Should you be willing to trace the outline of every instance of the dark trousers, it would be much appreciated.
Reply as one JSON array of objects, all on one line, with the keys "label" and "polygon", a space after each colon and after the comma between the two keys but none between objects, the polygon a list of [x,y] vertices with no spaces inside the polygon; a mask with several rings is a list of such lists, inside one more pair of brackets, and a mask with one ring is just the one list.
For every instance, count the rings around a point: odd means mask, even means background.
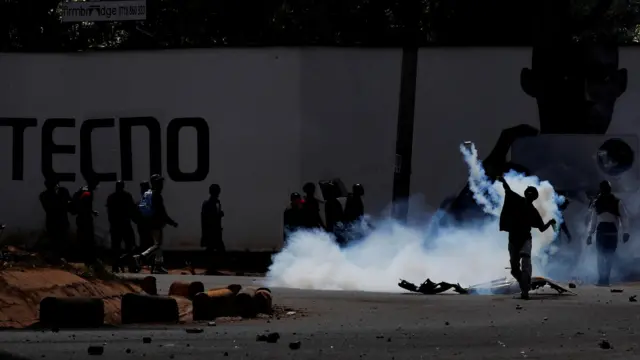
[{"label": "dark trousers", "polygon": [[332,232],[335,237],[337,243],[340,247],[344,247],[346,246],[348,242],[347,233],[347,227],[342,223],[337,223],[333,228]]},{"label": "dark trousers", "polygon": [[137,226],[139,242],[139,248],[140,252],[141,252],[153,246],[154,242],[151,234],[151,230],[149,226],[140,219]]},{"label": "dark trousers", "polygon": [[216,263],[215,258],[217,253],[225,253],[226,249],[222,237],[222,229],[213,229],[202,235],[201,245],[202,245],[206,248],[206,252],[208,259],[207,264],[207,271],[215,270]]},{"label": "dark trousers", "polygon": [[66,223],[63,222],[59,223],[48,223],[46,226],[46,233],[48,240],[46,247],[47,251],[50,252],[53,256],[58,257],[64,258],[68,255],[69,237],[69,226],[68,222]]},{"label": "dark trousers", "polygon": [[97,259],[96,247],[95,238],[95,231],[94,226],[93,217],[76,217],[77,235],[77,239],[80,247],[81,247],[84,260],[85,264],[93,264]]},{"label": "dark trousers", "polygon": [[618,239],[618,234],[616,224],[609,222],[603,222],[598,224],[596,231],[596,240],[598,272],[599,276],[598,285],[609,285],[611,271],[615,258],[615,253],[617,249]]},{"label": "dark trousers", "polygon": [[509,238],[508,251],[509,249],[511,273],[518,282],[522,292],[524,293],[528,293],[530,289],[532,270],[531,256],[532,244],[532,239],[530,233],[516,234],[518,233],[510,233]]},{"label": "dark trousers", "polygon": [[[111,248],[113,259],[113,266],[120,266],[122,262],[122,258],[131,255],[135,247],[135,236],[133,228],[130,224],[126,224],[122,225],[111,225],[110,230],[111,244]],[[123,242],[124,245],[125,252],[123,256],[121,245]]]},{"label": "dark trousers", "polygon": [[288,243],[288,239],[289,237],[290,236],[297,231],[306,229],[300,226],[290,225],[286,225],[284,226],[283,239],[283,243],[285,247]]}]

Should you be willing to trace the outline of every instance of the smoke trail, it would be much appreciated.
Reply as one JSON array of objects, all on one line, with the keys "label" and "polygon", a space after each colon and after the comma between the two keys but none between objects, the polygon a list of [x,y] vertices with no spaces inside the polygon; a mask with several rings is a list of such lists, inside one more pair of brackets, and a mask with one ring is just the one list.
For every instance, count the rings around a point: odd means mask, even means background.
[{"label": "smoke trail", "polygon": [[[499,216],[504,202],[505,189],[499,182],[492,182],[486,175],[474,144],[470,142],[466,142],[459,148],[469,168],[469,185],[477,204],[481,206],[484,212],[491,215]],[[522,196],[527,187],[532,186],[538,190],[539,196],[533,204],[545,222],[553,218],[557,221],[556,230],[563,220],[558,206],[564,202],[564,197],[556,194],[551,184],[547,181],[541,181],[535,176],[526,176],[512,170],[504,175],[506,182],[510,185],[511,189]],[[532,255],[536,255],[546,261],[546,254],[540,250],[549,248],[553,241],[558,236],[556,231],[547,231],[542,233],[536,229],[532,229],[533,246]]]},{"label": "smoke trail", "polygon": [[[338,248],[332,235],[321,231],[298,231],[291,235],[285,248],[273,257],[273,263],[267,275],[268,286],[331,290],[350,290],[396,292],[402,291],[397,285],[399,278],[414,282],[423,282],[427,277],[433,280],[459,283],[464,286],[485,282],[509,275],[508,265],[507,234],[499,231],[497,218],[503,205],[504,190],[501,184],[492,182],[486,175],[473,144],[468,143],[460,148],[465,161],[469,167],[469,184],[475,200],[485,213],[493,215],[490,219],[479,222],[473,222],[457,227],[440,227],[433,232],[434,222],[408,226],[391,219],[376,221],[373,229],[361,225],[356,233],[364,234],[344,249]],[[539,192],[539,198],[534,204],[546,222],[552,217],[560,220],[557,204],[561,200],[548,182],[540,182],[537,178],[511,172],[504,177],[515,192],[522,194],[527,186],[535,186]],[[544,255],[543,249],[549,246],[555,235],[549,230],[543,234],[536,230],[532,234],[534,241],[534,254]]]}]

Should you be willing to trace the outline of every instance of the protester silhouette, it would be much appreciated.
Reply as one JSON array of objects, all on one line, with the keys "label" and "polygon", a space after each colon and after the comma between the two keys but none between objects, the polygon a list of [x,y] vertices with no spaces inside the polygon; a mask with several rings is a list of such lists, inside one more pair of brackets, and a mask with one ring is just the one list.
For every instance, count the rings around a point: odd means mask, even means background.
[{"label": "protester silhouette", "polygon": [[533,203],[538,197],[538,192],[536,188],[531,186],[526,189],[523,197],[513,191],[503,177],[498,177],[498,180],[502,183],[505,190],[505,199],[500,218],[500,230],[508,232],[509,236],[509,241],[508,245],[510,261],[511,273],[519,283],[521,290],[521,299],[529,299],[529,292],[531,281],[532,269],[531,256],[532,244],[531,229],[535,228],[543,232],[556,223],[555,218],[545,224]]},{"label": "protester silhouette", "polygon": [[72,201],[72,210],[76,217],[76,223],[77,241],[81,248],[85,264],[92,265],[96,262],[98,257],[95,236],[94,218],[100,214],[93,209],[93,205],[94,195],[99,183],[96,179],[89,178],[86,185],[79,188],[74,194]]},{"label": "protester silhouette", "polygon": [[153,265],[151,269],[152,273],[161,274],[165,274],[169,272],[164,268],[164,259],[162,250],[163,240],[163,231],[166,225],[178,227],[178,223],[173,220],[168,214],[166,209],[162,192],[164,188],[164,178],[158,174],[153,174],[150,179],[151,189],[145,193],[138,207],[144,220],[148,224],[154,244],[140,255],[135,255],[134,259],[139,269],[142,260],[154,255]]},{"label": "protester silhouette", "polygon": [[363,186],[360,184],[354,184],[352,188],[352,192],[348,196],[346,201],[344,215],[344,219],[346,223],[352,223],[356,222],[361,219],[364,215],[364,206],[363,202],[364,190]]},{"label": "protester silhouette", "polygon": [[596,246],[598,254],[598,269],[599,277],[597,285],[602,286],[608,286],[609,284],[611,270],[615,260],[615,255],[618,244],[618,234],[623,232],[623,242],[628,243],[630,236],[628,232],[629,228],[627,211],[621,200],[612,193],[611,185],[607,180],[600,183],[600,191],[591,208],[591,214],[589,228],[589,234],[587,240],[587,245],[591,245],[594,233],[596,237]]},{"label": "protester silhouette", "polygon": [[221,192],[221,187],[217,184],[212,184],[209,188],[209,198],[203,202],[201,209],[201,246],[205,248],[208,255],[208,260],[207,273],[214,273],[215,269],[215,261],[214,256],[216,252],[223,253],[226,251],[222,236],[223,232],[222,221],[224,214],[219,197]]},{"label": "protester silhouette", "polygon": [[305,226],[305,213],[303,207],[304,201],[299,193],[295,192],[290,195],[290,203],[284,212],[283,220],[284,224],[284,243],[286,246],[288,236],[293,233]]},{"label": "protester silhouette", "polygon": [[345,239],[343,235],[344,211],[338,198],[340,194],[340,190],[336,184],[330,181],[327,188],[327,196],[325,204],[326,231],[333,234],[338,244],[343,246],[345,243]]},{"label": "protester silhouette", "polygon": [[303,192],[305,193],[303,206],[305,222],[305,228],[312,229],[326,229],[323,221],[320,215],[320,202],[315,196],[316,191],[316,187],[314,183],[308,182],[303,187]]},{"label": "protester silhouette", "polygon": [[[125,184],[122,180],[115,183],[115,191],[108,196],[106,204],[109,224],[110,226],[111,248],[113,259],[112,270],[117,273],[120,270],[126,259],[133,255],[135,244],[135,236],[131,221],[137,221],[137,208],[135,203],[131,194],[125,190]],[[121,253],[121,245],[124,241],[124,254]]]},{"label": "protester silhouette", "polygon": [[45,188],[47,189],[40,194],[39,199],[45,213],[45,228],[49,243],[48,250],[54,258],[66,257],[69,244],[69,237],[70,223],[68,217],[68,213],[70,209],[71,196],[66,188],[60,186],[57,180],[51,178],[45,181]]},{"label": "protester silhouette", "polygon": [[153,240],[150,233],[150,226],[147,218],[140,213],[139,208],[140,203],[143,198],[145,193],[150,190],[151,187],[149,181],[143,181],[139,183],[140,191],[140,200],[136,204],[138,210],[135,214],[137,219],[136,223],[137,227],[138,237],[139,241],[138,252],[141,252],[153,246]]}]

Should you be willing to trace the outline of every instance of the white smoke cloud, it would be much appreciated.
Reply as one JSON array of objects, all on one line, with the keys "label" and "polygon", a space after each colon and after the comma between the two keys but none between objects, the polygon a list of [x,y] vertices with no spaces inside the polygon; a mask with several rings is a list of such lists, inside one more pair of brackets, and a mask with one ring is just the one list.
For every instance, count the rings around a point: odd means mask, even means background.
[{"label": "white smoke cloud", "polygon": [[[309,289],[396,292],[404,291],[397,286],[399,279],[422,283],[427,277],[437,282],[444,281],[468,286],[511,275],[508,270],[507,233],[498,231],[498,218],[503,204],[504,190],[501,183],[494,183],[487,178],[474,145],[468,143],[460,149],[469,168],[469,184],[475,199],[485,213],[492,215],[489,219],[480,223],[470,223],[460,227],[439,227],[434,232],[435,222],[424,226],[413,225],[407,226],[390,219],[376,221],[374,229],[344,249],[339,248],[332,235],[321,231],[298,231],[290,235],[286,247],[273,257],[273,263],[267,275],[268,286]],[[560,215],[557,204],[563,200],[556,195],[550,183],[510,171],[504,178],[514,191],[522,195],[528,186],[536,186],[540,196],[534,203],[545,222],[555,217],[560,225]],[[544,262],[545,250],[556,236],[550,228],[545,234],[533,229],[533,253]],[[534,265],[534,274],[542,275],[540,268]],[[431,220],[441,217],[437,213]]]}]

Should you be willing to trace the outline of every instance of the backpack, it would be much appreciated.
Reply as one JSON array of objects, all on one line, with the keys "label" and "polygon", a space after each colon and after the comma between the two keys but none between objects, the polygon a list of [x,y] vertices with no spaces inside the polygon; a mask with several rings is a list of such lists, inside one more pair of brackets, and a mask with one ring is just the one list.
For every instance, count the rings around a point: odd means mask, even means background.
[{"label": "backpack", "polygon": [[138,206],[139,211],[142,216],[147,218],[152,216],[153,214],[152,197],[153,193],[150,189],[143,194],[143,195]]},{"label": "backpack", "polygon": [[74,215],[78,215],[81,209],[81,195],[87,190],[86,186],[82,186],[74,193],[72,197],[69,206],[70,204],[70,212]]}]

